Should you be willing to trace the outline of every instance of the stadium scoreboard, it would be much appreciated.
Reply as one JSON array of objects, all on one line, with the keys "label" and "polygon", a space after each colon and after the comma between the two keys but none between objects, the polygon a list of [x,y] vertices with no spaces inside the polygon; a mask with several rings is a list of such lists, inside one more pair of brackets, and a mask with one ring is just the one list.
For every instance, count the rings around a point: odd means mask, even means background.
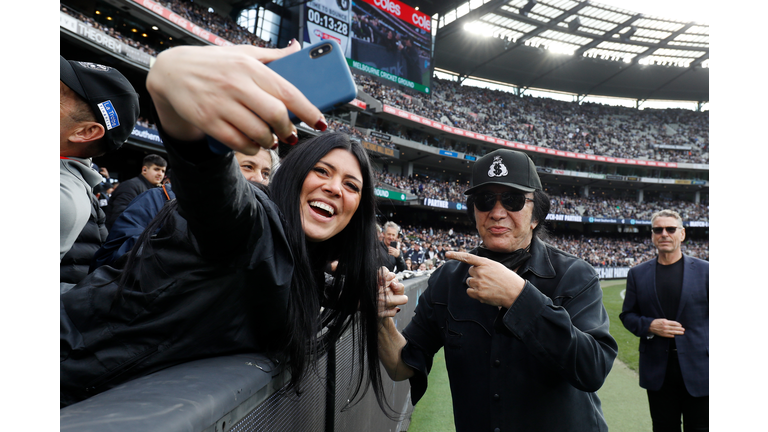
[{"label": "stadium scoreboard", "polygon": [[432,22],[429,16],[416,10],[405,3],[395,0],[315,0],[306,2],[302,10],[302,28],[303,42],[313,44],[326,39],[333,39],[342,47],[346,59],[351,69],[366,73],[417,91],[429,94],[433,66],[432,61]]}]

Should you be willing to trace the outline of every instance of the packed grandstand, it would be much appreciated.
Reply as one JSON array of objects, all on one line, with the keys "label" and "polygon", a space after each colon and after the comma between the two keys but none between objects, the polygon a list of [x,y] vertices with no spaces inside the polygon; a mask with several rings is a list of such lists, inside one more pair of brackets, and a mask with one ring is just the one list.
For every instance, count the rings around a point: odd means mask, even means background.
[{"label": "packed grandstand", "polygon": [[[679,211],[689,228],[684,252],[708,260],[708,209],[709,113],[682,109],[641,109],[520,95],[508,91],[464,85],[458,81],[433,77],[429,96],[354,70],[358,91],[357,104],[337,109],[329,115],[331,130],[345,132],[369,144],[376,169],[377,188],[404,196],[404,200],[381,199],[380,223],[392,220],[403,227],[402,235],[404,252],[414,242],[464,250],[476,246],[479,239],[462,218],[461,210],[472,160],[500,146],[469,138],[473,135],[439,134],[413,121],[405,121],[383,114],[381,107],[388,106],[443,125],[502,141],[524,144],[540,150],[529,155],[546,171],[540,173],[551,200],[551,212],[570,222],[548,223],[549,241],[597,266],[628,267],[652,257],[654,253],[645,221],[656,211],[667,207]],[[97,2],[86,9],[78,2],[60,4],[61,15],[77,20],[76,28],[62,20],[62,55],[89,61],[109,38],[153,57],[164,50],[183,43],[210,44],[198,29],[235,44],[243,43],[266,47],[278,46],[277,40],[262,40],[230,15],[224,16],[198,2],[182,0],[152,2],[127,0],[120,2]],[[119,155],[94,160],[121,178],[132,177],[130,162],[149,152],[163,153],[162,145],[131,138]],[[125,63],[139,93],[145,93],[141,79],[151,63]],[[172,21],[187,29],[185,37],[170,37],[182,30],[145,34],[139,27],[151,28],[157,22],[167,29]],[[115,5],[136,9],[146,8],[150,2],[167,11],[158,15],[126,13]],[[587,161],[564,157],[542,157],[540,153],[553,150],[591,157]],[[155,130],[145,105],[137,129]],[[461,164],[442,165],[447,155],[462,158]],[[457,203],[451,212],[443,206],[429,206],[427,202]],[[614,160],[643,161],[629,167],[607,162]],[[118,66],[126,56],[113,50],[110,55]],[[419,154],[422,158],[396,160],[407,154]],[[169,19],[167,14],[183,19]]]}]

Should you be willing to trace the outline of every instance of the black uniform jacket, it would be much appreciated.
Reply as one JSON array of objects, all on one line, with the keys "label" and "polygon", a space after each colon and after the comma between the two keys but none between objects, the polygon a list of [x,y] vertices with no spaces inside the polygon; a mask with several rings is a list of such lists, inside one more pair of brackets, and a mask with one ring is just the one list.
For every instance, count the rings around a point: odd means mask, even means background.
[{"label": "black uniform jacket", "polygon": [[480,303],[466,294],[469,265],[458,261],[449,261],[432,275],[427,288],[418,300],[415,316],[403,333],[408,342],[402,352],[402,360],[418,372],[410,379],[412,399],[416,404],[425,392],[434,354],[443,346],[450,383],[455,421],[457,431],[526,431],[537,432],[569,431],[608,431],[596,392],[602,385],[612,366],[617,353],[617,344],[609,333],[609,318],[602,303],[602,293],[596,271],[586,262],[534,238],[530,257],[518,272],[526,281],[524,289],[509,310]]},{"label": "black uniform jacket", "polygon": [[[178,143],[164,136],[173,169],[173,182],[179,209],[142,250],[126,287],[119,295],[117,282],[123,270],[103,265],[61,296],[61,338],[60,388],[63,407],[130,380],[176,364],[201,358],[247,352],[266,352],[283,337],[293,263],[277,207],[268,199],[266,194],[244,179],[232,154],[216,155],[209,151],[206,142]],[[114,266],[122,267],[125,255]]]}]

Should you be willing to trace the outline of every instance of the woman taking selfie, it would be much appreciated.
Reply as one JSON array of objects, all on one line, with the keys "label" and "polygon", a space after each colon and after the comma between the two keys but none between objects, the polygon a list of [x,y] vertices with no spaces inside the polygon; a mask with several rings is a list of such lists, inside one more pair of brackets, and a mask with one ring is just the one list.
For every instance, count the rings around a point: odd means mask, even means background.
[{"label": "woman taking selfie", "polygon": [[[291,370],[291,386],[298,386],[325,346],[333,344],[347,327],[354,326],[358,364],[366,373],[358,378],[355,394],[370,381],[381,405],[383,398],[377,348],[378,277],[373,184],[370,163],[363,147],[343,134],[324,134],[298,145],[282,161],[268,191],[250,183],[241,175],[232,153],[216,154],[209,149],[206,136],[212,136],[233,149],[244,152],[273,145],[274,137],[260,134],[271,129],[284,141],[295,144],[296,131],[286,115],[286,107],[308,124],[323,126],[323,116],[286,82],[261,64],[299,49],[295,46],[281,51],[249,47],[178,47],[162,53],[150,72],[147,85],[156,108],[161,133],[173,170],[176,201],[162,210],[137,242],[121,270],[104,265],[61,296],[61,406],[66,406],[130,380],[184,362],[207,357],[253,352],[265,353]],[[338,261],[333,286],[325,286],[323,270],[330,261]],[[256,115],[261,105],[267,105],[280,113]],[[329,328],[322,338],[317,337],[322,327]],[[386,284],[397,283],[390,274]]]}]

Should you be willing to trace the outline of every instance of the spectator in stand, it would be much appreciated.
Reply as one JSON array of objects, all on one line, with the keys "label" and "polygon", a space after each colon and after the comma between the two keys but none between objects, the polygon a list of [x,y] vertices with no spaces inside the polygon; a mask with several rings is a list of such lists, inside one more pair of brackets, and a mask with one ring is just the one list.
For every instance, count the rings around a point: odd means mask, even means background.
[{"label": "spectator in stand", "polygon": [[247,180],[265,185],[269,185],[272,172],[279,166],[279,156],[275,150],[267,149],[263,149],[258,151],[255,155],[249,155],[239,152],[235,152],[235,156],[238,162],[241,173],[245,176]]},{"label": "spectator in stand", "polygon": [[132,200],[144,191],[161,186],[167,166],[166,160],[160,156],[154,154],[150,154],[144,157],[141,170],[140,175],[126,181],[122,181],[120,188],[117,188],[112,194],[106,214],[106,226],[109,231],[115,222]]},{"label": "spectator in stand", "polygon": [[[142,233],[164,206],[174,199],[175,195],[170,184],[164,184],[159,188],[152,188],[142,193],[134,199],[115,221],[104,244],[94,255],[90,268],[90,272],[103,265],[114,265],[119,258],[127,255]],[[238,152],[234,152],[241,174],[249,181],[267,186],[272,171],[280,161],[276,151],[267,149],[261,149],[253,156]],[[160,227],[155,231],[159,231]]]},{"label": "spectator in stand", "polygon": [[417,241],[412,243],[412,244],[406,255],[406,259],[410,259],[412,263],[412,267],[417,267],[423,262],[424,258],[424,252],[421,248],[421,244]]},{"label": "spectator in stand", "polygon": [[117,150],[129,136],[139,112],[138,95],[128,80],[116,69],[107,66],[86,62],[68,61],[60,55],[60,282],[76,283],[86,275],[91,258],[107,237],[104,212],[92,189],[104,180],[100,174],[91,168],[92,158]]},{"label": "spectator in stand", "polygon": [[387,221],[382,228],[383,233],[382,246],[384,250],[384,256],[387,257],[385,266],[391,271],[401,273],[406,267],[400,248],[399,235],[400,237],[400,226],[391,221]]},{"label": "spectator in stand", "polygon": [[106,167],[97,167],[94,163],[92,168],[96,169],[103,178],[103,181],[97,185],[93,187],[93,192],[97,199],[103,211],[108,204],[111,193],[109,190],[113,188],[113,184],[109,176],[108,171]]},{"label": "spectator in stand", "polygon": [[426,247],[427,249],[425,255],[425,259],[428,260],[433,260],[435,259],[437,255],[437,251],[434,245],[430,242],[426,242]]},{"label": "spectator in stand", "polygon": [[437,249],[437,260],[440,261],[445,261],[446,259],[445,253],[447,252],[448,245],[446,244],[440,244]]}]

